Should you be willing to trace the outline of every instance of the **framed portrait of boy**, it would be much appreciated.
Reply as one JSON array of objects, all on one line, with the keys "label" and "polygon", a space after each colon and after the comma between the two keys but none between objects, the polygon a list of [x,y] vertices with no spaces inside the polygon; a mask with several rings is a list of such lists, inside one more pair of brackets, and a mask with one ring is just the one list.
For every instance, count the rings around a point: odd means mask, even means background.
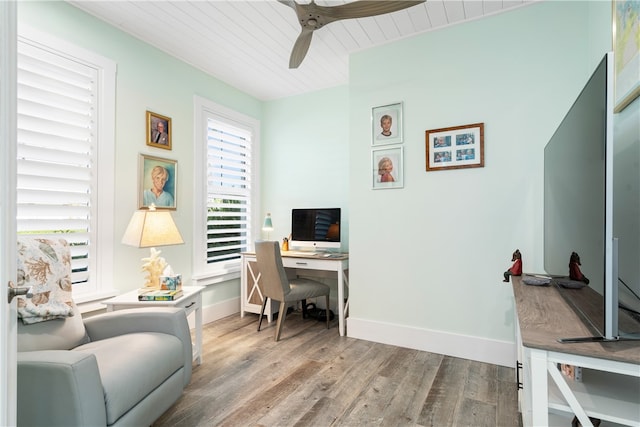
[{"label": "framed portrait of boy", "polygon": [[177,207],[177,161],[141,154],[139,166],[139,208],[143,209],[147,208],[153,204],[157,209],[170,209],[175,210]]},{"label": "framed portrait of boy", "polygon": [[171,133],[172,129],[171,122],[171,118],[148,111],[146,113],[146,145],[157,148],[172,150],[172,142]]},{"label": "framed portrait of boy", "polygon": [[404,105],[400,102],[398,103],[375,107],[372,110],[372,145],[379,145],[403,143],[402,106]]}]

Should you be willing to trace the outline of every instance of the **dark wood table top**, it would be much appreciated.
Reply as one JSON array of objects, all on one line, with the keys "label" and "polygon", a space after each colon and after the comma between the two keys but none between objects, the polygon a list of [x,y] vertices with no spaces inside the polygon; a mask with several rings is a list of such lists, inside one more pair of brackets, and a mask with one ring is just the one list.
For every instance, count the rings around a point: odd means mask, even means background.
[{"label": "dark wood table top", "polygon": [[[546,286],[533,286],[522,283],[521,277],[513,276],[511,277],[523,346],[527,347],[617,361],[640,364],[640,341],[561,343],[557,339],[580,337],[589,337],[594,335],[594,331],[588,328],[581,318],[566,301],[554,285]],[[577,290],[571,290],[576,298],[583,298],[598,297],[592,289],[587,287]]]}]

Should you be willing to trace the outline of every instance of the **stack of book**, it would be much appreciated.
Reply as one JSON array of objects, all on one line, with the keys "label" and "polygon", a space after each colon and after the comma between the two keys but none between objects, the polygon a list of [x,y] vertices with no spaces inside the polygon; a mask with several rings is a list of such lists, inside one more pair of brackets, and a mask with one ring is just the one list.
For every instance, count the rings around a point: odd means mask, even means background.
[{"label": "stack of book", "polygon": [[181,289],[177,290],[171,290],[149,289],[140,289],[138,295],[138,301],[171,301],[179,299],[183,295],[183,291]]}]

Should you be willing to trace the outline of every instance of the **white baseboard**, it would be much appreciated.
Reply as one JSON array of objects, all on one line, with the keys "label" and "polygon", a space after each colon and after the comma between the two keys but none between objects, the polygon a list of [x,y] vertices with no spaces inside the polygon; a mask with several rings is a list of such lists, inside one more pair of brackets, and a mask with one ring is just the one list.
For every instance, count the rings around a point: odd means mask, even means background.
[{"label": "white baseboard", "polygon": [[[223,318],[235,314],[240,315],[240,296],[232,299],[226,300],[212,305],[204,306],[202,310],[203,312],[203,325]],[[190,328],[194,328],[195,326],[192,314],[188,319]]]},{"label": "white baseboard", "polygon": [[508,367],[515,367],[516,353],[515,343],[424,329],[363,319],[347,317],[347,336],[360,339],[456,357]]},{"label": "white baseboard", "polygon": [[[424,329],[349,317],[347,317],[347,336],[354,338],[440,354],[509,367],[514,367],[516,358],[515,343]],[[203,325],[231,315],[240,315],[240,297],[238,297],[211,305],[203,307]],[[190,328],[194,328],[192,315],[189,319]]]}]

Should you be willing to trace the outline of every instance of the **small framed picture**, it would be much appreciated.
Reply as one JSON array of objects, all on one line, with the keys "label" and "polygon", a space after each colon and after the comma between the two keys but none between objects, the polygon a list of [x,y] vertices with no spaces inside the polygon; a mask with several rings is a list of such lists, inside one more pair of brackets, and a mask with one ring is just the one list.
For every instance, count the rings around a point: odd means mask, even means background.
[{"label": "small framed picture", "polygon": [[640,95],[640,45],[638,41],[640,34],[638,19],[640,12],[640,2],[634,1],[613,0],[612,5],[612,17],[613,39],[615,87],[615,113],[620,112],[636,98]]},{"label": "small framed picture", "polygon": [[146,113],[146,145],[167,150],[172,150],[172,144],[171,133],[172,129],[171,124],[171,118],[148,111]]},{"label": "small framed picture", "polygon": [[147,208],[153,204],[159,209],[176,209],[177,205],[177,161],[141,154],[139,168],[139,207],[142,209]]},{"label": "small framed picture", "polygon": [[403,146],[389,148],[376,148],[372,149],[372,185],[373,189],[384,189],[403,188]]},{"label": "small framed picture", "polygon": [[393,104],[376,107],[372,108],[372,145],[379,145],[403,143],[403,117],[402,113],[403,105],[401,102]]},{"label": "small framed picture", "polygon": [[484,123],[477,123],[468,125],[430,130],[426,130],[426,171],[480,167],[484,167]]}]

